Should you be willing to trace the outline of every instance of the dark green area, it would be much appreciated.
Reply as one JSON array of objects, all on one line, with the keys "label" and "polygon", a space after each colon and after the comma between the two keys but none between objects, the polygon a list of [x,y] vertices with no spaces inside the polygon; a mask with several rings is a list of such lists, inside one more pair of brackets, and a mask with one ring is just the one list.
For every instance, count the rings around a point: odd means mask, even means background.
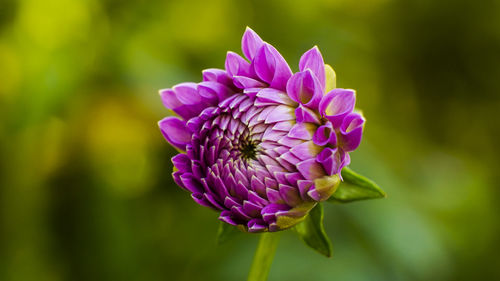
[{"label": "dark green area", "polygon": [[332,246],[329,238],[326,233],[324,229],[323,223],[324,219],[324,213],[322,204],[317,204],[309,213],[305,220],[294,227],[294,229],[300,238],[311,248],[315,250],[319,253],[327,257],[332,257]]},{"label": "dark green area", "polygon": [[217,214],[195,204],[189,195],[173,183],[171,157],[176,153],[163,139],[155,123],[170,112],[164,109],[157,92],[179,82],[200,81],[202,68],[223,67],[227,49],[239,52],[241,36],[247,24],[280,50],[295,71],[301,54],[317,44],[327,62],[336,70],[338,87],[357,89],[357,105],[368,119],[360,148],[352,154],[351,169],[373,180],[387,192],[388,198],[343,204],[324,204],[324,227],[336,250],[333,258],[328,259],[307,248],[292,232],[283,234],[268,279],[273,280],[500,280],[500,203],[498,163],[500,136],[500,2],[492,0],[468,1],[391,0],[243,1],[217,0],[208,2],[199,0],[145,1],[92,0],[0,1],[0,281],[97,280],[243,280],[248,272],[258,236],[243,235],[216,247]]}]

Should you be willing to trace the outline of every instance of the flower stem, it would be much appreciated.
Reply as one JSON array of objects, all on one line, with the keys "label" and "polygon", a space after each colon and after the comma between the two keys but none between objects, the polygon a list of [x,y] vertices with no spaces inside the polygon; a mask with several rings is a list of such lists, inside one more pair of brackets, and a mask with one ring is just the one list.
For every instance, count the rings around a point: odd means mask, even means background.
[{"label": "flower stem", "polygon": [[254,257],[250,270],[247,281],[266,281],[276,250],[279,241],[280,233],[273,233],[265,232],[261,234],[261,235]]}]

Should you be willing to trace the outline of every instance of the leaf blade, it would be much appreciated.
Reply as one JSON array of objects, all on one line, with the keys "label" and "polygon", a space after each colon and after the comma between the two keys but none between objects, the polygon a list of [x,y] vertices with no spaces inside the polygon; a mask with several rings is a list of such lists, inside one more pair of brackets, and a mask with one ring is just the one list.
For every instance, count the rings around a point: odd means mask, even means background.
[{"label": "leaf blade", "polygon": [[363,176],[358,174],[349,168],[348,167],[344,167],[341,172],[343,180],[336,191],[328,200],[329,202],[338,203],[346,203],[355,201],[371,199],[382,198],[386,197],[386,193],[373,181]]},{"label": "leaf blade", "polygon": [[324,229],[323,222],[324,213],[322,205],[318,203],[309,213],[307,217],[300,223],[294,227],[295,231],[304,243],[309,247],[323,255],[327,257],[332,257],[332,245],[329,238],[326,233]]}]

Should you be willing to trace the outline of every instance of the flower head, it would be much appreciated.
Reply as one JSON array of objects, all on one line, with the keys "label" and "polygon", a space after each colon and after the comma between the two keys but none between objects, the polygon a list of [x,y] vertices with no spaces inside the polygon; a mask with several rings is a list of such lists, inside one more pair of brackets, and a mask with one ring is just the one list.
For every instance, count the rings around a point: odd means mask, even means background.
[{"label": "flower head", "polygon": [[340,181],[340,170],[350,163],[349,153],[359,146],[365,120],[360,113],[354,112],[355,94],[353,90],[335,88],[335,75],[331,67],[325,64],[318,48],[314,47],[303,54],[299,64],[299,72],[293,73],[283,57],[273,46],[265,42],[248,27],[242,38],[242,50],[245,58],[228,51],[224,69],[208,69],[203,72],[203,81],[199,83],[182,83],[160,92],[164,105],[181,117],[167,117],[159,122],[159,126],[167,141],[183,152],[171,158],[175,168],[173,178],[177,184],[190,192],[193,199],[199,204],[220,211],[220,220],[233,225],[240,225],[249,232],[275,231],[286,229],[300,222],[316,204],[329,198],[335,191]]}]

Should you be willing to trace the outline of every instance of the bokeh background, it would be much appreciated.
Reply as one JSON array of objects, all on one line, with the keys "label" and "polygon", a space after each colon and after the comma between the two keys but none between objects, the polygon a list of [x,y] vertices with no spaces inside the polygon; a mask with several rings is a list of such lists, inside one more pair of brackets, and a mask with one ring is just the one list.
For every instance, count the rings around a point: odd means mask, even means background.
[{"label": "bokeh background", "polygon": [[12,281],[105,280],[245,280],[257,241],[257,235],[241,235],[219,247],[214,240],[218,224],[217,214],[193,203],[189,196],[172,182],[170,157],[176,152],[164,141],[155,123],[170,112],[162,107],[157,91],[183,81],[201,81],[201,69],[223,66],[226,50],[240,51],[240,39],[247,24],[280,50],[295,71],[301,54],[314,45],[318,45],[326,61],[336,69],[338,86],[358,90],[358,108],[362,108],[368,120],[361,149],[352,154],[352,168],[373,179],[390,194],[386,199],[340,205],[326,205],[326,229],[334,244],[334,258],[327,259],[307,248],[291,233],[283,234],[269,280],[500,280],[500,164],[500,1],[408,0],[232,1],[228,0],[194,1],[0,0],[0,280]]}]

